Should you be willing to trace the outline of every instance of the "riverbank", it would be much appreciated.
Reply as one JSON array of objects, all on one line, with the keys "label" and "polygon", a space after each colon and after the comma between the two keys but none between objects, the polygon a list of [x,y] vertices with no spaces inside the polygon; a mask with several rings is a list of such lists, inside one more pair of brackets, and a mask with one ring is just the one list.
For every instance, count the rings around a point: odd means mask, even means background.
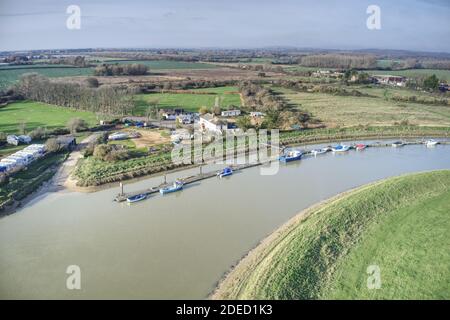
[{"label": "riverbank", "polygon": [[[157,164],[145,169],[140,168],[136,170],[132,169],[130,171],[125,169],[127,161],[123,161],[117,166],[120,171],[116,173],[109,169],[115,164],[104,164],[109,168],[99,168],[97,163],[90,169],[88,164],[83,163],[79,164],[82,168],[77,172],[69,177],[66,187],[72,191],[83,192],[94,192],[118,186],[118,182],[133,183],[145,179],[201,166],[197,164],[174,166],[167,162]],[[431,130],[417,131],[410,131],[405,129],[409,134],[394,133],[389,131],[375,131],[379,134],[370,133],[366,131],[351,131],[343,130],[339,135],[335,129],[326,130],[320,129],[322,133],[311,136],[308,132],[302,139],[298,136],[293,137],[287,136],[281,140],[281,144],[285,147],[301,146],[304,147],[320,144],[329,143],[335,143],[352,140],[356,141],[382,139],[391,139],[395,140],[404,139],[421,139],[413,143],[421,144],[423,140],[431,137],[435,138],[448,139],[450,132],[450,128],[427,128]],[[95,175],[95,185],[77,176],[81,170],[84,176],[88,176]]]},{"label": "riverbank", "polygon": [[[447,236],[450,227],[448,214],[450,206],[450,169],[409,175],[386,179],[341,194],[301,212],[265,239],[243,259],[221,282],[211,297],[215,299],[264,299],[381,298],[388,299],[439,298],[449,299],[448,292],[442,289],[449,281],[447,268],[450,259]],[[382,271],[383,282],[382,289],[371,291],[366,287],[366,267],[378,264]]]}]

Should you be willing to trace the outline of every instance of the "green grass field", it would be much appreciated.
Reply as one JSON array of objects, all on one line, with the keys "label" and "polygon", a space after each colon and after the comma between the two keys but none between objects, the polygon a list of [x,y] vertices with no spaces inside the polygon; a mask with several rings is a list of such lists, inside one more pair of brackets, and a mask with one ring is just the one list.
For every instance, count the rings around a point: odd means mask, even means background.
[{"label": "green grass field", "polygon": [[17,134],[19,125],[25,123],[27,132],[39,127],[47,128],[49,130],[65,127],[69,119],[76,118],[81,118],[87,121],[89,125],[94,125],[98,122],[94,113],[83,111],[79,111],[67,108],[55,106],[37,102],[27,101],[18,102],[12,103],[0,109],[0,132],[5,132],[11,134]]},{"label": "green grass field", "polygon": [[[450,299],[450,293],[450,239],[448,235],[450,231],[450,170],[443,170],[391,178],[350,191],[304,211],[270,236],[246,257],[237,266],[222,282],[212,298],[220,299],[327,299],[331,298],[348,299]],[[380,268],[381,288],[369,290],[367,268],[374,264]]]},{"label": "green grass field", "polygon": [[180,61],[160,60],[150,61],[140,60],[115,60],[111,61],[105,61],[105,63],[112,64],[118,63],[121,64],[130,64],[134,63],[147,65],[151,72],[153,70],[178,69],[209,69],[218,67],[212,64],[193,62],[184,62]]},{"label": "green grass field", "polygon": [[82,76],[91,75],[93,74],[93,68],[86,68],[66,67],[58,65],[36,65],[32,66],[18,66],[14,67],[10,66],[0,67],[0,90],[4,89],[18,81],[21,75],[27,73],[38,73],[51,78],[56,77]]},{"label": "green grass field", "polygon": [[319,93],[297,92],[292,90],[280,88],[276,88],[276,91],[282,93],[288,102],[299,107],[300,109],[308,111],[316,118],[321,120],[328,126],[386,125],[392,125],[403,121],[407,121],[411,124],[426,126],[450,126],[450,108],[447,106],[437,106],[406,102],[397,102],[389,99],[394,94],[399,94],[403,96],[408,96],[408,91],[400,92],[387,90],[387,99],[384,98],[384,89],[368,89],[359,90],[375,97],[341,96],[324,93]]},{"label": "green grass field", "polygon": [[234,87],[224,87],[222,88],[215,88],[197,89],[209,92],[215,92],[218,94],[202,94],[178,93],[163,93],[141,94],[135,96],[135,104],[136,106],[133,112],[135,115],[144,116],[147,108],[151,101],[159,100],[158,108],[183,108],[188,111],[197,112],[201,106],[213,107],[215,103],[216,97],[219,97],[221,107],[226,108],[232,105],[237,106],[241,105],[240,97],[239,94],[221,94],[227,90],[234,91]]}]

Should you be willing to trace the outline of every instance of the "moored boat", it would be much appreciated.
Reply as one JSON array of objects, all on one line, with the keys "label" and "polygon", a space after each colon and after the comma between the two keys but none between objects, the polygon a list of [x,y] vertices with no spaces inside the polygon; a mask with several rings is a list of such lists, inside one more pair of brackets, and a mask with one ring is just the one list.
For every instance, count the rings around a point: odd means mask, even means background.
[{"label": "moored boat", "polygon": [[315,149],[311,150],[311,154],[315,156],[320,155],[318,154],[323,154],[329,151],[329,148],[323,148],[319,149]]},{"label": "moored boat", "polygon": [[280,156],[279,161],[281,162],[285,162],[285,163],[293,161],[300,160],[303,154],[303,152],[298,150],[291,150],[284,154],[285,155]]},{"label": "moored boat", "polygon": [[392,143],[392,147],[400,147],[404,146],[404,143],[401,141],[397,141]]},{"label": "moored boat", "polygon": [[350,146],[344,145],[338,145],[334,147],[332,147],[332,151],[335,152],[345,152],[349,150],[350,148]]},{"label": "moored boat", "polygon": [[426,146],[429,147],[435,146],[440,143],[438,142],[440,141],[433,140],[435,139],[431,139],[426,141]]},{"label": "moored boat", "polygon": [[227,167],[225,168],[221,171],[217,173],[217,176],[221,178],[224,177],[229,176],[233,174],[233,171],[231,167]]},{"label": "moored boat", "polygon": [[356,150],[363,150],[367,148],[367,145],[365,144],[356,144],[355,147]]},{"label": "moored boat", "polygon": [[161,194],[165,194],[174,192],[179,191],[183,189],[183,184],[184,183],[177,181],[172,184],[174,185],[169,186],[159,189],[159,191]]},{"label": "moored boat", "polygon": [[132,196],[127,198],[127,202],[130,203],[134,203],[140,201],[141,201],[147,198],[147,195],[145,194],[137,194],[139,195]]}]

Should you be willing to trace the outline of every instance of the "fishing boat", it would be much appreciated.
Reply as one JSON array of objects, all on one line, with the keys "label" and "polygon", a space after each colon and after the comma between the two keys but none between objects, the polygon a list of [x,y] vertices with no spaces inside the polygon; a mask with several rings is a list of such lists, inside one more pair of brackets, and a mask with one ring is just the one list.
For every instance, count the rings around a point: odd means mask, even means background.
[{"label": "fishing boat", "polygon": [[350,146],[344,145],[338,145],[332,148],[333,153],[334,152],[345,152],[349,150],[350,148]]},{"label": "fishing boat", "polygon": [[426,146],[429,147],[436,146],[439,142],[433,139],[428,140],[426,142]]},{"label": "fishing boat", "polygon": [[392,143],[392,147],[400,147],[404,146],[404,143],[400,141],[397,141]]},{"label": "fishing boat", "polygon": [[323,154],[329,151],[329,148],[323,148],[319,149],[315,149],[311,150],[311,154],[315,156],[320,155],[318,154]]},{"label": "fishing boat", "polygon": [[367,148],[367,145],[365,144],[356,144],[355,147],[356,150],[363,150]]},{"label": "fishing boat", "polygon": [[279,161],[285,163],[293,161],[300,160],[303,154],[303,152],[298,150],[291,150],[284,154],[285,155],[280,156]]},{"label": "fishing boat", "polygon": [[217,176],[221,178],[224,177],[229,176],[233,174],[233,172],[232,168],[228,167],[225,168],[221,171],[217,173]]},{"label": "fishing boat", "polygon": [[147,195],[145,194],[137,194],[139,195],[132,196],[127,198],[127,202],[129,203],[133,203],[141,201],[147,198]]},{"label": "fishing boat", "polygon": [[179,191],[183,189],[183,184],[184,183],[177,181],[172,184],[174,185],[169,186],[159,189],[159,191],[161,194],[165,194],[174,192]]}]

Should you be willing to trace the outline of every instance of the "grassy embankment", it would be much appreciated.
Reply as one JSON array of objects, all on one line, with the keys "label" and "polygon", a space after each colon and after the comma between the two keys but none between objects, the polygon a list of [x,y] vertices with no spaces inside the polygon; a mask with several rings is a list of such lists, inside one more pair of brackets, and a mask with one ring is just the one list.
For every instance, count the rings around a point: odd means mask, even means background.
[{"label": "grassy embankment", "polygon": [[10,182],[0,185],[0,212],[6,206],[11,204],[15,201],[20,201],[30,194],[36,191],[44,182],[49,180],[56,172],[59,165],[66,159],[68,152],[62,152],[55,154],[51,154],[30,164],[27,169],[14,174],[9,178]]},{"label": "grassy embankment", "polygon": [[5,132],[9,134],[17,134],[21,123],[25,123],[25,130],[28,132],[38,127],[46,128],[49,130],[66,127],[68,121],[73,118],[81,118],[87,121],[90,126],[92,126],[98,123],[95,114],[91,112],[74,110],[69,108],[60,107],[43,103],[31,101],[21,101],[8,104],[6,107],[0,108],[0,132]]},{"label": "grassy embankment", "polygon": [[[249,253],[221,283],[213,298],[222,299],[362,299],[449,299],[450,267],[449,234],[450,228],[450,170],[414,174],[392,178],[350,191],[304,211],[275,232]],[[367,289],[367,268],[371,265],[377,265],[381,272],[381,289]]]}]

